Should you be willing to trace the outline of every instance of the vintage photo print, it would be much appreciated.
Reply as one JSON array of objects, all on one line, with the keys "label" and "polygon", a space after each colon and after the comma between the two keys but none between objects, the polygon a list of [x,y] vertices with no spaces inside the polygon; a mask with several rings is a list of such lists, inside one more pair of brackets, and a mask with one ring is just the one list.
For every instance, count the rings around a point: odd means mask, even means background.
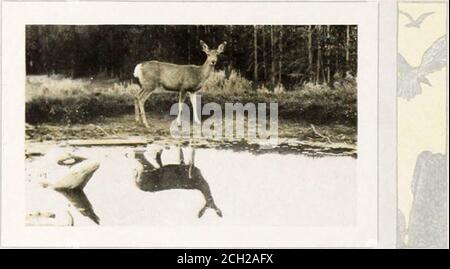
[{"label": "vintage photo print", "polygon": [[[10,102],[21,102],[22,116],[5,120],[3,127],[11,127],[8,132],[17,131],[12,143],[2,150],[4,155],[14,151],[16,158],[4,163],[7,175],[16,174],[12,188],[12,177],[2,177],[3,202],[9,203],[14,189],[21,206],[2,212],[2,238],[11,245],[151,246],[257,246],[267,241],[276,246],[371,246],[376,244],[376,146],[377,49],[370,44],[376,40],[376,15],[370,15],[377,7],[372,3],[351,4],[360,11],[344,19],[329,7],[319,17],[310,12],[324,8],[324,3],[269,3],[258,6],[253,3],[187,3],[176,6],[169,3],[127,3],[120,18],[104,14],[96,16],[82,8],[111,10],[124,4],[108,3],[55,5],[46,3],[49,20],[26,13],[33,5],[10,4],[6,9],[23,15],[13,23],[8,12],[4,38],[21,35],[24,40],[4,40],[4,49],[16,51],[4,60],[20,72],[4,71],[4,80],[18,86],[15,96],[8,87],[3,89]],[[211,16],[210,11],[217,8],[239,10],[228,19],[223,15]],[[131,234],[127,239],[113,240],[120,233]],[[346,10],[346,3],[333,3],[334,8]],[[71,11],[63,19],[58,15],[62,8]],[[138,9],[153,10],[151,19]],[[168,10],[183,16],[177,20],[168,14]],[[42,239],[41,229],[45,229],[49,238]],[[255,14],[253,19],[243,19],[245,14]],[[273,9],[277,10],[282,17],[273,16]],[[20,229],[9,229],[14,222]]]},{"label": "vintage photo print", "polygon": [[[223,224],[256,225],[262,221],[269,225],[352,225],[356,219],[357,75],[357,25],[310,25],[302,26],[278,25],[26,25],[27,78],[26,83],[26,187],[27,225],[131,225],[148,225],[172,223],[179,225],[203,225],[198,219],[206,212],[206,219]],[[186,120],[169,115],[172,107],[179,109],[177,101],[182,102],[190,96],[193,112]],[[271,144],[261,131],[270,132],[278,126],[278,143]],[[61,205],[59,214],[44,209],[53,205]],[[182,136],[177,133],[178,124],[189,131]],[[207,209],[212,209],[220,220],[210,217]],[[241,134],[238,129],[239,122],[244,123]],[[193,128],[200,129],[198,134],[190,133]],[[317,198],[321,196],[327,197],[317,204]],[[73,214],[66,206],[77,209]],[[285,201],[278,199],[283,192]],[[185,105],[186,115],[191,108]],[[126,216],[117,213],[126,211]]]}]

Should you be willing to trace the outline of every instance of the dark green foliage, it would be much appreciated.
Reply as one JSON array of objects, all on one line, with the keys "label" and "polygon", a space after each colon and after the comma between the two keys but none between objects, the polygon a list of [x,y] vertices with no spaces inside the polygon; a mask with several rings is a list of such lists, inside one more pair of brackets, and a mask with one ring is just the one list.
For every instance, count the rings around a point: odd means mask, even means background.
[{"label": "dark green foliage", "polygon": [[[227,41],[227,46],[216,68],[228,71],[234,70],[253,82],[255,87],[264,84],[272,88],[281,82],[289,90],[292,85],[307,82],[330,83],[334,74],[349,71],[355,76],[357,69],[357,26],[349,26],[351,35],[347,36],[347,26],[343,25],[321,26],[309,26],[231,25],[27,25],[26,30],[26,62],[27,74],[62,74],[72,77],[94,77],[130,79],[136,64],[146,60],[156,60],[181,64],[202,64],[205,58],[198,41],[203,39],[209,46],[214,48],[223,41]],[[311,33],[311,48],[308,50],[308,37]],[[255,65],[258,76],[255,82]],[[313,60],[309,63],[309,54]],[[345,59],[348,51],[349,60]],[[273,62],[274,70],[270,69]],[[273,33],[273,38],[271,38],[271,28]]]},{"label": "dark green foliage", "polygon": [[[224,110],[224,103],[263,103],[278,102],[279,118],[300,121],[305,121],[316,124],[338,123],[356,126],[357,114],[356,91],[336,90],[326,90],[306,91],[296,93],[288,93],[277,95],[264,95],[253,92],[237,95],[230,95],[226,93],[202,93],[202,103],[213,102],[220,104]],[[99,117],[108,117],[134,113],[133,98],[123,95],[113,95],[91,94],[80,97],[53,98],[43,97],[36,97],[26,104],[26,122],[33,124],[48,122],[61,123],[65,124],[80,123],[95,119]],[[155,113],[168,116],[171,106],[177,102],[177,95],[173,93],[156,93],[146,102],[146,108],[149,113]]]},{"label": "dark green foliage", "polygon": [[68,124],[75,123],[80,123],[100,117],[109,117],[121,115],[131,112],[134,107],[132,98],[127,98],[126,96],[122,96],[91,94],[88,95],[69,97],[63,99],[55,97],[37,97],[26,104],[26,122],[33,124],[44,122],[51,122]]}]

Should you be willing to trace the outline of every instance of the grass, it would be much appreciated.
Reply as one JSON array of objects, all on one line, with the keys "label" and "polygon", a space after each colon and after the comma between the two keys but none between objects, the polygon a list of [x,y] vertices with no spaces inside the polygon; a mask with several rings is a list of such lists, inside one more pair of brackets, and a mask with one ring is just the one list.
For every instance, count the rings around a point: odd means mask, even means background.
[{"label": "grass", "polygon": [[[71,79],[58,76],[28,76],[26,82],[26,121],[31,124],[48,123],[54,123],[71,124],[134,113],[134,104],[133,99],[134,93],[140,88],[135,84],[121,83],[113,79]],[[226,79],[225,72],[214,72],[201,91],[202,103],[213,102],[223,105],[227,103],[267,103],[274,102],[278,103],[279,118],[297,122],[307,122],[315,124],[343,124],[349,126],[356,126],[357,114],[356,86],[331,89],[327,86],[307,84],[292,91],[279,91],[275,94],[273,89],[262,86],[256,89],[252,82],[234,72]],[[172,92],[155,92],[146,103],[147,112],[163,115],[168,115],[172,104],[176,103],[178,99],[177,94]]]}]

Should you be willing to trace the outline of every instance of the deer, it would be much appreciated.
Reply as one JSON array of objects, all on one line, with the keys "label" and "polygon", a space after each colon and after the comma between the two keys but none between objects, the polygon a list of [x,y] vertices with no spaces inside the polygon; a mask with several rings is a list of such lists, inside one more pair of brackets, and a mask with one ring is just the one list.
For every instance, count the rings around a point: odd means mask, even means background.
[{"label": "deer", "polygon": [[205,200],[205,204],[198,213],[198,218],[201,218],[208,208],[214,209],[216,213],[219,217],[222,217],[222,213],[215,203],[208,183],[204,178],[200,170],[194,165],[195,153],[195,149],[191,149],[191,155],[188,163],[186,164],[184,160],[184,156],[181,148],[178,148],[178,164],[169,164],[163,165],[161,159],[162,150],[158,151],[155,158],[158,166],[156,166],[149,162],[145,156],[145,151],[141,150],[136,150],[134,153],[134,158],[138,161],[139,165],[135,171],[135,184],[140,190],[148,192],[156,192],[174,189],[199,190],[203,195]]},{"label": "deer", "polygon": [[136,65],[133,75],[138,81],[140,88],[136,94],[134,102],[135,110],[135,120],[138,124],[141,123],[147,128],[149,128],[145,113],[145,102],[157,88],[162,88],[166,90],[179,93],[177,123],[179,127],[181,124],[181,112],[186,95],[188,94],[193,107],[194,121],[197,125],[201,123],[197,111],[197,99],[196,92],[200,90],[213,71],[218,60],[218,56],[224,52],[226,41],[219,45],[217,49],[210,49],[204,41],[200,40],[200,44],[207,57],[205,61],[202,65],[180,65],[171,63],[156,61],[155,60],[142,62]]}]

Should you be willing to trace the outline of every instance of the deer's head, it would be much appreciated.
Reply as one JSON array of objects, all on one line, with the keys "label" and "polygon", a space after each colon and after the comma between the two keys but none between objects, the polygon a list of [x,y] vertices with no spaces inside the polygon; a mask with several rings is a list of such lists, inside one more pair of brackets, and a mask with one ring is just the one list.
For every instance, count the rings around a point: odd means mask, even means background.
[{"label": "deer's head", "polygon": [[218,46],[218,48],[214,50],[210,50],[208,46],[204,41],[200,40],[200,43],[202,47],[202,49],[205,53],[207,55],[206,64],[213,66],[217,63],[218,57],[224,50],[225,48],[226,42],[224,42]]}]

